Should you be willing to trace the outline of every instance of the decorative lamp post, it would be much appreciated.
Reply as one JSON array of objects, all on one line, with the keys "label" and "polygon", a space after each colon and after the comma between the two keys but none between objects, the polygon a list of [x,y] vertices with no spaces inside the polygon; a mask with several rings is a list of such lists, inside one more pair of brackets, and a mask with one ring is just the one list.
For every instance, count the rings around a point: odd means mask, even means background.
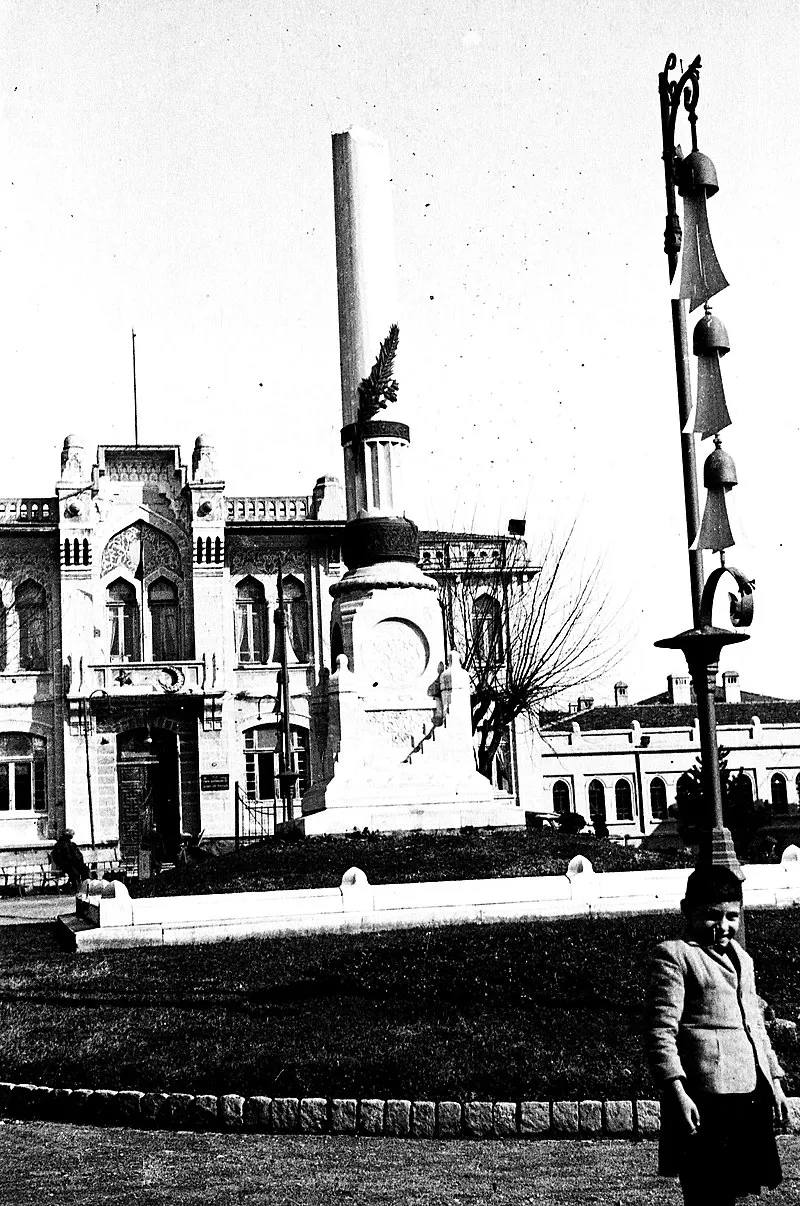
[{"label": "decorative lamp post", "polygon": [[[703,804],[713,817],[710,850],[700,848],[700,860],[728,867],[743,879],[729,830],[724,825],[716,728],[715,695],[719,660],[723,647],[749,639],[740,629],[752,623],[754,586],[739,570],[725,565],[725,550],[735,544],[727,513],[726,495],[738,483],[734,460],[721,448],[720,432],[730,424],[719,361],[731,349],[726,329],[710,310],[709,300],[729,285],[716,258],[708,222],[706,203],[719,189],[714,163],[697,148],[696,111],[699,94],[700,56],[675,81],[669,78],[678,63],[674,54],[669,55],[659,81],[667,214],[664,244],[673,292],[671,302],[678,397],[693,620],[693,628],[655,643],[657,647],[682,650],[686,658],[697,704],[701,743]],[[717,627],[711,622],[716,588],[726,574],[735,580],[739,596],[731,594],[731,629]],[[704,483],[708,495],[701,524],[698,492],[695,443],[697,434],[703,439],[713,435],[715,447],[704,463]],[[691,311],[704,304],[704,314],[693,331],[693,351],[697,359],[697,405],[693,408],[686,310],[687,300]],[[686,157],[675,143],[676,119],[683,105],[691,128],[692,150]],[[704,583],[703,549],[719,553],[720,565]],[[684,199],[684,229],[678,216],[676,192]]]}]

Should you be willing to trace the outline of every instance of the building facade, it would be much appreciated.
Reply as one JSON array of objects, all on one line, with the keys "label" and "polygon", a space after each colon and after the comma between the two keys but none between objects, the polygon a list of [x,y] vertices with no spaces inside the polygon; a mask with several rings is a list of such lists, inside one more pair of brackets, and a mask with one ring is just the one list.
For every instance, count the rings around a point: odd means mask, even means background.
[{"label": "building facade", "polygon": [[[232,837],[236,831],[270,833],[282,816],[281,742],[292,744],[299,797],[319,773],[325,742],[324,717],[314,700],[330,667],[331,586],[342,578],[341,542],[346,518],[343,489],[336,478],[321,478],[308,497],[229,497],[215,467],[213,449],[203,435],[196,441],[190,470],[175,445],[100,446],[93,464],[77,437],[65,440],[59,483],[54,498],[0,500],[0,856],[3,862],[39,862],[57,835],[68,826],[81,846],[135,868],[157,833],[169,859],[185,836]],[[439,534],[422,533],[421,564],[436,566],[442,556]],[[504,769],[519,804],[530,806],[531,776]],[[281,682],[284,663],[288,670],[290,707],[285,720]],[[493,541],[467,537],[479,559]]]},{"label": "building facade", "polygon": [[[679,780],[695,765],[700,752],[699,723],[688,676],[669,676],[667,692],[629,705],[625,683],[615,685],[616,706],[595,707],[592,699],[583,698],[569,715],[542,715],[539,739],[544,809],[553,813],[578,812],[588,821],[604,821],[612,835],[639,839],[656,831],[669,833],[675,828],[667,810],[676,803]],[[770,801],[776,822],[792,825],[800,813],[800,703],[742,691],[736,671],[725,671],[716,693],[718,744],[729,751],[728,770],[739,776],[753,799]]]}]

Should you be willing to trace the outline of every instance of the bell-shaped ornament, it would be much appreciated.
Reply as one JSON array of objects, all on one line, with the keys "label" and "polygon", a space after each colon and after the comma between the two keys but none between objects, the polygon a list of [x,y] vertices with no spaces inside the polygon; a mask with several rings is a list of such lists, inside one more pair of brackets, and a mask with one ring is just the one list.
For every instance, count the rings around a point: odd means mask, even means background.
[{"label": "bell-shaped ornament", "polygon": [[714,352],[724,355],[730,351],[730,343],[727,331],[724,325],[711,311],[710,307],[706,305],[706,312],[696,325],[693,332],[693,351],[696,356],[708,355]]},{"label": "bell-shaped ornament", "polygon": [[706,313],[695,326],[693,334],[693,350],[698,359],[696,404],[692,429],[704,438],[718,433],[732,423],[727,409],[719,359],[728,352],[730,348],[727,332],[721,321],[710,313],[707,306]]},{"label": "bell-shaped ornament", "polygon": [[715,252],[708,223],[706,199],[718,191],[716,171],[711,160],[699,151],[694,151],[678,163],[677,175],[679,191],[684,198],[684,222],[679,297],[690,301],[690,311],[705,302],[728,286]]},{"label": "bell-shaped ornament", "polygon": [[738,477],[733,459],[721,446],[720,441],[716,439],[714,451],[707,458],[704,465],[704,485],[707,489],[730,488],[738,484]]},{"label": "bell-shaped ornament", "polygon": [[713,551],[719,551],[733,546],[735,542],[730,526],[726,501],[726,493],[738,483],[736,469],[732,458],[721,448],[717,437],[715,450],[709,455],[704,464],[704,484],[707,489],[707,499],[700,530],[696,539],[691,546],[693,550],[707,549]]},{"label": "bell-shaped ornament", "polygon": [[708,156],[697,150],[693,150],[689,155],[679,161],[677,174],[679,191],[682,196],[692,195],[696,196],[700,195],[711,196],[719,191],[718,181],[715,167],[712,161]]}]

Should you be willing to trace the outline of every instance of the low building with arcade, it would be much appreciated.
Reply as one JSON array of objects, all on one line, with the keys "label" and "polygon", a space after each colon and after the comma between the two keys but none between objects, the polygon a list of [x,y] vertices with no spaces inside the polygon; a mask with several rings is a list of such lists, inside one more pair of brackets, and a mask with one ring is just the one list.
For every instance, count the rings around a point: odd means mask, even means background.
[{"label": "low building with arcade", "polygon": [[[593,698],[581,697],[568,713],[543,713],[540,718],[540,749],[543,808],[554,814],[575,811],[589,822],[603,822],[612,836],[635,841],[657,832],[667,838],[675,829],[668,810],[676,803],[681,778],[696,764],[701,748],[696,706],[689,676],[669,675],[666,691],[636,703],[629,703],[626,683],[616,683],[614,705],[595,706]],[[728,752],[727,767],[752,799],[770,802],[776,828],[800,831],[800,703],[741,689],[738,671],[723,671],[716,692],[718,743]]]}]

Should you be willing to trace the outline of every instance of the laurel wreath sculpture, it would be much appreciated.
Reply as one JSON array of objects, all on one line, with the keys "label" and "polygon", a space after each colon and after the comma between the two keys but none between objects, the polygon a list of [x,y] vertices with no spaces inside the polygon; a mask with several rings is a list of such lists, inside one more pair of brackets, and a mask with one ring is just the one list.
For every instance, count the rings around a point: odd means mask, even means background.
[{"label": "laurel wreath sculpture", "polygon": [[382,342],[378,356],[368,376],[363,379],[358,388],[359,410],[359,420],[363,422],[369,420],[381,409],[385,409],[388,403],[393,403],[397,401],[398,383],[393,377],[394,363],[399,341],[399,329],[397,324],[391,324],[387,338]]}]

